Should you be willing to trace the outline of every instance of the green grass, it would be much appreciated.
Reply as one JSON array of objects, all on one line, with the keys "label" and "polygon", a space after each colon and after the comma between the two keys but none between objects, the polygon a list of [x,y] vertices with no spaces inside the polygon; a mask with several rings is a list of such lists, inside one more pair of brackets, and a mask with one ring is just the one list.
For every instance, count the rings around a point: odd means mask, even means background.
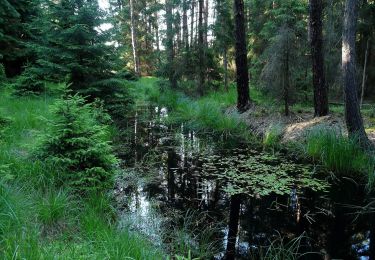
[{"label": "green grass", "polygon": [[44,119],[54,119],[49,109],[56,99],[54,95],[46,95],[38,97],[14,97],[9,90],[2,90],[0,94],[0,117],[5,117],[9,119],[5,125],[1,124],[2,132],[0,139],[0,259],[163,259],[163,252],[152,245],[149,241],[138,234],[126,229],[119,230],[117,226],[116,215],[111,205],[111,200],[107,194],[97,194],[90,196],[87,200],[77,197],[68,190],[62,190],[56,186],[56,180],[59,175],[58,169],[32,156],[33,151],[39,142],[39,136],[47,131],[47,125]]},{"label": "green grass", "polygon": [[133,88],[138,104],[145,104],[144,101],[167,107],[170,111],[168,118],[168,123],[184,123],[185,127],[200,132],[208,132],[221,135],[240,137],[246,140],[253,138],[247,130],[247,126],[240,119],[238,115],[234,114],[229,115],[224,112],[227,108],[236,104],[236,92],[235,88],[231,88],[228,92],[223,91],[218,91],[197,99],[190,98],[180,91],[171,90],[165,81],[154,78],[141,78]]},{"label": "green grass", "polygon": [[266,148],[273,148],[271,149],[277,148],[279,147],[280,141],[281,140],[284,129],[282,125],[280,124],[273,124],[269,126],[267,130],[264,134],[263,141],[263,146]]},{"label": "green grass", "polygon": [[306,154],[315,160],[320,162],[329,169],[338,174],[354,177],[358,177],[358,173],[364,176],[372,176],[374,173],[375,162],[373,157],[362,149],[354,139],[347,138],[340,132],[330,129],[327,127],[319,127],[311,130],[306,139],[306,145],[305,150]]}]

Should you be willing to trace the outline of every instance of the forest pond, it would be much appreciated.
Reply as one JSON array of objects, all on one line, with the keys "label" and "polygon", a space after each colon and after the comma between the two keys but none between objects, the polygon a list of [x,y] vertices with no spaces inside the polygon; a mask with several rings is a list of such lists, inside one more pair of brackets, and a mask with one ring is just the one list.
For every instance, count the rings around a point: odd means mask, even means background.
[{"label": "forest pond", "polygon": [[365,195],[363,187],[348,179],[338,180],[330,176],[324,169],[288,158],[284,155],[264,151],[249,144],[236,142],[234,138],[216,136],[209,133],[196,133],[188,130],[183,124],[172,127],[164,123],[168,116],[167,108],[151,107],[140,107],[134,117],[128,120],[131,131],[124,134],[119,150],[124,162],[125,173],[117,179],[115,193],[123,224],[147,235],[153,243],[163,246],[175,254],[181,253],[186,248],[199,252],[206,251],[208,259],[255,259],[261,255],[271,254],[270,249],[282,248],[302,255],[302,259],[368,259],[370,248],[370,237],[368,216],[359,212],[365,204]]}]

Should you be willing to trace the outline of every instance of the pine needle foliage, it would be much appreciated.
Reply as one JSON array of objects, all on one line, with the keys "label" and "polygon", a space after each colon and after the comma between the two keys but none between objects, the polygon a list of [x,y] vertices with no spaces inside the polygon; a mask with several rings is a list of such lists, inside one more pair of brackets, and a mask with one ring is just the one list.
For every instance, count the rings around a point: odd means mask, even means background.
[{"label": "pine needle foliage", "polygon": [[111,181],[115,170],[114,166],[117,161],[116,157],[112,154],[112,148],[108,140],[107,126],[99,122],[103,117],[103,113],[94,108],[94,104],[86,103],[85,99],[77,95],[68,95],[55,103],[53,110],[56,119],[50,122],[50,128],[49,133],[45,135],[39,150],[40,156],[55,164],[57,167],[61,168],[63,173],[61,177],[63,184],[67,185],[80,192],[85,193],[93,191],[101,191],[111,186]]}]

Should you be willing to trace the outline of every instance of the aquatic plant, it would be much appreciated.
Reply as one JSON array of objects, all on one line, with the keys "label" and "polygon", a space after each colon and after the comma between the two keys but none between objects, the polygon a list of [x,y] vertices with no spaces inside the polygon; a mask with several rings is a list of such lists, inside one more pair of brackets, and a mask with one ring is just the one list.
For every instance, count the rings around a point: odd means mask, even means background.
[{"label": "aquatic plant", "polygon": [[313,167],[309,165],[296,164],[284,158],[266,153],[260,153],[254,150],[251,155],[246,154],[222,157],[207,157],[203,165],[203,171],[223,181],[226,186],[224,189],[229,195],[242,194],[246,194],[252,196],[266,196],[273,193],[280,195],[290,194],[294,187],[304,187],[316,191],[325,191],[328,187],[328,183],[324,180],[315,177]]}]

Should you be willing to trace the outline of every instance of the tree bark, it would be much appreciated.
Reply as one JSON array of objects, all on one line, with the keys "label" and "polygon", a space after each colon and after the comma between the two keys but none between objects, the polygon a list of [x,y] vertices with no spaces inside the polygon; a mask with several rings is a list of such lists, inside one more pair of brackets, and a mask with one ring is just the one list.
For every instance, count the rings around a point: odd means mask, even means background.
[{"label": "tree bark", "polygon": [[235,47],[236,55],[235,53],[236,71],[237,91],[238,97],[237,104],[237,108],[239,112],[244,112],[249,109],[250,105],[249,82],[248,70],[247,59],[247,49],[246,40],[245,25],[244,8],[244,4],[243,0],[234,0],[234,7],[235,29]]},{"label": "tree bark", "polygon": [[226,92],[228,92],[228,64],[227,49],[228,48],[224,47],[223,56],[224,75],[224,87]]},{"label": "tree bark", "polygon": [[188,32],[187,12],[187,0],[183,0],[182,6],[183,8],[183,16],[182,20],[183,26],[182,24],[183,38],[183,44],[185,51],[187,50],[189,45]]},{"label": "tree bark", "polygon": [[191,26],[190,31],[190,38],[191,36],[190,43],[190,47],[192,47],[194,43],[194,19],[195,15],[194,17],[195,7],[195,0],[191,0],[191,10],[190,19],[191,21],[190,28]]},{"label": "tree bark", "polygon": [[346,0],[344,18],[342,41],[342,74],[344,87],[345,105],[345,113],[346,123],[349,135],[350,136],[357,138],[362,147],[368,148],[370,144],[365,131],[361,114],[358,100],[356,75],[355,71],[356,57],[355,48],[357,19],[358,15],[358,0]]},{"label": "tree bark", "polygon": [[204,72],[205,67],[204,46],[204,35],[203,20],[203,16],[204,0],[199,0],[198,5],[199,10],[198,19],[198,53],[199,59],[198,70],[198,92],[200,96],[202,96],[204,91],[205,71]]},{"label": "tree bark", "polygon": [[134,8],[134,4],[133,0],[129,0],[130,7],[131,25],[131,34],[132,44],[133,56],[134,68],[134,72],[138,75],[140,75],[140,68],[138,52],[137,38],[136,31],[136,25]]},{"label": "tree bark", "polygon": [[208,25],[209,9],[209,1],[207,0],[205,0],[204,13],[204,44],[207,49],[208,46]]},{"label": "tree bark", "polygon": [[367,39],[365,55],[364,62],[363,72],[362,79],[361,93],[360,106],[362,108],[363,101],[365,89],[366,77],[366,73],[367,65],[368,55],[369,45],[370,39]]},{"label": "tree bark", "polygon": [[155,36],[157,55],[158,62],[159,66],[161,64],[160,49],[160,40],[159,33],[158,18],[158,14],[159,13],[155,12]]},{"label": "tree bark", "polygon": [[309,22],[309,30],[311,47],[312,61],[313,84],[314,92],[314,116],[319,117],[327,115],[329,111],[328,100],[328,91],[327,86],[325,81],[324,68],[323,45],[322,22],[323,0],[310,0],[309,13],[310,11]]},{"label": "tree bark", "polygon": [[168,73],[168,77],[172,88],[176,88],[177,86],[177,81],[175,76],[174,61],[174,45],[173,40],[174,36],[173,29],[173,23],[172,4],[171,0],[166,0],[165,6],[166,10],[166,16],[167,30],[166,34],[167,34],[166,44],[168,59],[168,70],[167,68]]},{"label": "tree bark", "polygon": [[285,67],[284,76],[284,88],[283,92],[284,98],[284,108],[285,116],[289,116],[289,96],[290,82],[289,73],[290,75],[289,68],[289,39],[287,39],[287,41],[285,53],[285,60],[284,69]]}]

